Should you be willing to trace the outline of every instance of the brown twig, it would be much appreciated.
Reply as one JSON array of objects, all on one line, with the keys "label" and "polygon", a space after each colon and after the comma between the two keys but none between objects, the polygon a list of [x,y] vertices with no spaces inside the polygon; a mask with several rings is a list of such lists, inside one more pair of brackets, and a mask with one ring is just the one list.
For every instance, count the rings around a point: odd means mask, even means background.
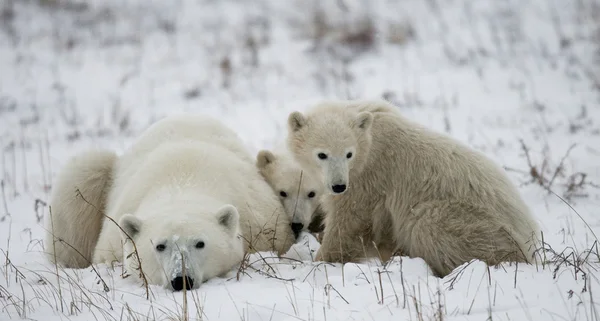
[{"label": "brown twig", "polygon": [[149,300],[149,286],[148,281],[143,271],[142,266],[141,260],[138,254],[139,253],[136,244],[131,236],[112,218],[105,214],[92,204],[84,197],[78,188],[76,191],[78,197],[81,197],[84,202],[96,209],[96,211],[108,219],[118,227],[132,244],[134,249],[134,251],[131,255],[135,254],[136,260],[137,260],[140,273],[140,277],[142,280],[145,288],[146,294],[146,299]]},{"label": "brown twig", "polygon": [[[51,207],[49,207],[49,212],[51,224],[53,239],[52,243],[53,249],[53,253],[55,265],[57,281],[58,291],[60,302],[61,312],[65,313],[64,312],[63,302],[62,291],[60,281],[57,261],[56,254],[56,249],[55,245],[57,240],[54,236],[54,222]],[[80,252],[76,250],[77,254],[78,253]]]}]

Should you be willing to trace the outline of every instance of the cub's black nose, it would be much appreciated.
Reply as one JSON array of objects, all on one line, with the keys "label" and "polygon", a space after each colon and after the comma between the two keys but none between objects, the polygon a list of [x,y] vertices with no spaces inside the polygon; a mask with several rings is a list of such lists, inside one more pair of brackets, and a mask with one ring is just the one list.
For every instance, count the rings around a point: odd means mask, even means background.
[{"label": "cub's black nose", "polygon": [[343,193],[346,189],[346,185],[333,185],[332,188],[333,192],[336,193]]},{"label": "cub's black nose", "polygon": [[[176,276],[171,282],[172,288],[173,286],[174,291],[179,291],[183,290],[184,285],[184,281],[183,277],[179,276]],[[194,282],[193,279],[186,275],[185,280],[186,286],[186,290],[191,290]]]},{"label": "cub's black nose", "polygon": [[302,223],[291,223],[291,228],[294,233],[295,237],[297,238],[302,230],[304,226]]}]

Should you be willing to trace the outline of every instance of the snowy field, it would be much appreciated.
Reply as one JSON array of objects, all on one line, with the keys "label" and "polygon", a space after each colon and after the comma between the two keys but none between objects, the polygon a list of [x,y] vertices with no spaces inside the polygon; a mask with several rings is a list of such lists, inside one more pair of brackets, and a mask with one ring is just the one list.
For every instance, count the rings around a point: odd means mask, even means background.
[{"label": "snowy field", "polygon": [[[0,320],[527,320],[598,320],[600,212],[600,0],[461,0],[337,1],[89,0],[0,0],[0,150],[1,154],[0,237]],[[253,152],[273,146],[284,138],[286,115],[325,98],[384,98],[396,104],[404,115],[482,151],[505,167],[543,228],[545,244],[538,266],[507,264],[492,268],[479,261],[464,265],[442,280],[432,276],[422,260],[399,257],[385,264],[375,260],[358,264],[320,264],[310,262],[318,247],[313,238],[302,239],[283,260],[270,253],[254,254],[227,278],[212,279],[197,290],[175,293],[153,285],[147,289],[130,278],[122,278],[122,267],[101,265],[81,270],[58,269],[43,257],[44,218],[56,173],[71,155],[91,146],[124,150],[140,132],[162,116],[183,112],[199,112],[215,115],[234,128]]]}]

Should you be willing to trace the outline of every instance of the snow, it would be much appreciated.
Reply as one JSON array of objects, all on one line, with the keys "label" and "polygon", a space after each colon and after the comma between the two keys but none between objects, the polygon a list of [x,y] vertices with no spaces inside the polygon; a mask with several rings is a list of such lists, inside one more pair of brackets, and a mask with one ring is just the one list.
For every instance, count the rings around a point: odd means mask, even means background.
[{"label": "snow", "polygon": [[[530,0],[278,1],[106,0],[98,1],[4,0],[0,5],[0,123],[1,170],[0,243],[3,258],[0,267],[0,320],[18,319],[51,320],[481,320],[597,320],[599,252],[596,236],[600,234],[600,65],[600,1]],[[145,287],[122,275],[122,267],[101,265],[81,270],[58,269],[43,257],[44,219],[54,176],[70,156],[88,147],[113,148],[121,153],[144,128],[164,115],[186,112],[202,112],[218,117],[238,132],[253,152],[277,145],[285,134],[286,115],[325,98],[383,98],[394,102],[406,116],[453,137],[485,153],[505,168],[543,228],[547,251],[545,264],[490,267],[477,261],[466,264],[444,279],[434,278],[422,259],[398,257],[384,265],[375,259],[361,264],[326,264],[310,262],[319,245],[313,237],[305,234],[282,260],[269,253],[254,254],[227,277],[213,279],[186,295],[151,286],[147,300]],[[532,182],[531,166],[535,166],[539,179]]]}]

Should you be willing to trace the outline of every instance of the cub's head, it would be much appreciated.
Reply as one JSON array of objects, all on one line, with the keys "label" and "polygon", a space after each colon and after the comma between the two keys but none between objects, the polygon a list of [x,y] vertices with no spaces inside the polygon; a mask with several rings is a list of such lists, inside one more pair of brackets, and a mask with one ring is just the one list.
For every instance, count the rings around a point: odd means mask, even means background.
[{"label": "cub's head", "polygon": [[288,118],[288,147],[301,165],[306,168],[321,171],[324,183],[328,191],[334,194],[340,194],[351,188],[350,171],[361,171],[367,159],[371,143],[371,127],[373,120],[373,115],[369,112],[358,112],[349,110],[343,106],[334,105],[330,106],[323,105],[315,108],[306,114],[296,111],[291,113]]},{"label": "cub's head", "polygon": [[301,231],[306,231],[312,220],[314,214],[324,190],[321,179],[310,172],[302,169],[298,163],[289,155],[277,154],[267,150],[261,150],[257,155],[256,165],[262,175],[279,197],[291,222],[291,228],[297,238]]},{"label": "cub's head", "polygon": [[182,206],[157,207],[155,211],[163,213],[162,215],[152,215],[145,219],[126,213],[119,221],[122,235],[125,267],[130,275],[140,276],[139,265],[132,242],[128,240],[127,234],[133,239],[142,265],[142,269],[149,283],[162,286],[175,291],[198,288],[203,282],[213,277],[220,276],[229,271],[243,259],[243,248],[241,240],[238,236],[239,232],[239,215],[237,209],[231,205],[225,205],[213,211],[198,211],[198,207],[186,203]]}]

